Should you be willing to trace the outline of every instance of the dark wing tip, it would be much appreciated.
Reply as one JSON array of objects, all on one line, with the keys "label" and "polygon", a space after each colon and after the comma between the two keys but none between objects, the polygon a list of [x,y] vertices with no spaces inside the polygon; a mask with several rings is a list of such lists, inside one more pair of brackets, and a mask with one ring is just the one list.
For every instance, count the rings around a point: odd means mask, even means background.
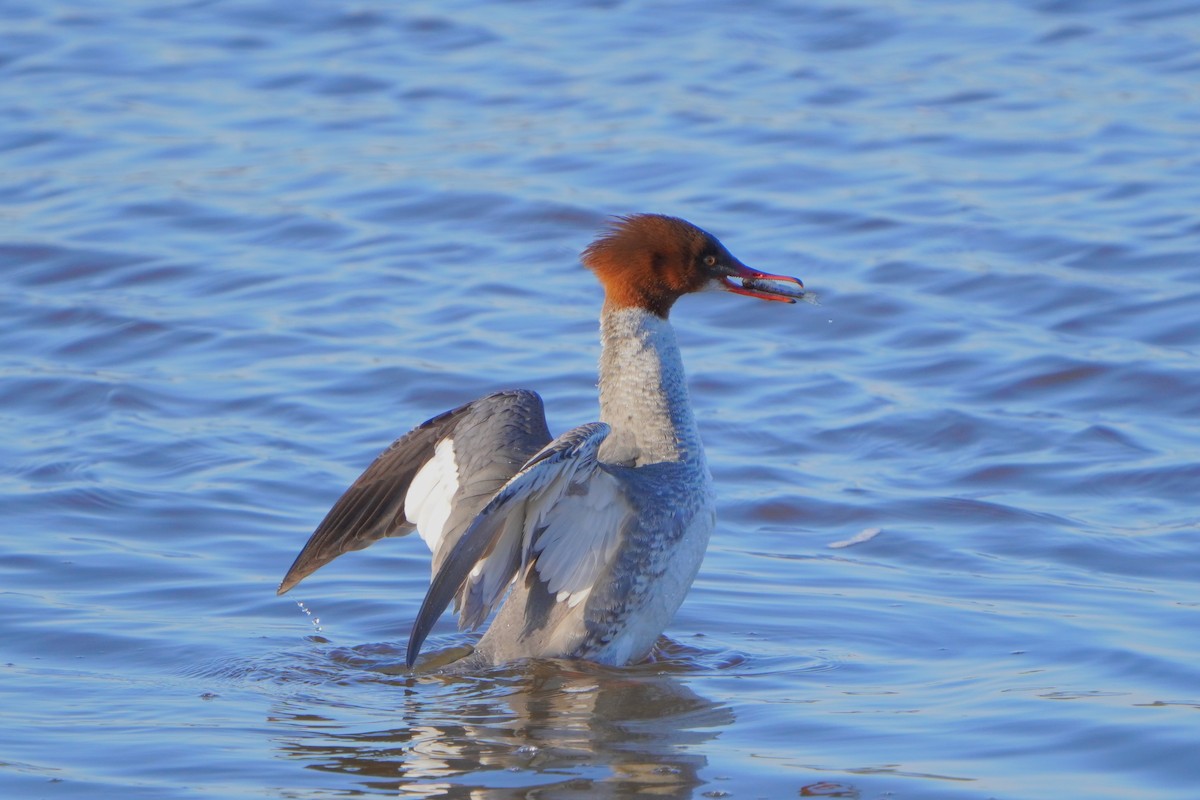
[{"label": "dark wing tip", "polygon": [[311,558],[305,558],[305,553],[302,551],[283,578],[276,591],[277,596],[281,596],[289,591],[330,559],[318,560]]},{"label": "dark wing tip", "polygon": [[283,595],[311,574],[347,550],[364,547],[371,541],[355,542],[352,535],[358,532],[352,528],[339,530],[337,526],[328,525],[328,518],[313,534],[292,563],[279,585],[275,594]]},{"label": "dark wing tip", "polygon": [[420,633],[415,627],[411,633],[406,651],[405,663],[407,668],[412,669],[419,654],[422,645],[428,633],[428,629]]},{"label": "dark wing tip", "polygon": [[406,664],[410,669],[414,664],[424,642],[437,620],[453,599],[465,582],[491,536],[472,535],[478,526],[478,517],[475,525],[458,541],[433,578],[412,626],[406,651]]},{"label": "dark wing tip", "polygon": [[415,663],[424,642],[434,625],[453,597],[454,591],[447,592],[447,582],[444,578],[440,583],[436,578],[446,575],[443,570],[432,582],[412,627],[406,649],[406,666],[411,669]]}]

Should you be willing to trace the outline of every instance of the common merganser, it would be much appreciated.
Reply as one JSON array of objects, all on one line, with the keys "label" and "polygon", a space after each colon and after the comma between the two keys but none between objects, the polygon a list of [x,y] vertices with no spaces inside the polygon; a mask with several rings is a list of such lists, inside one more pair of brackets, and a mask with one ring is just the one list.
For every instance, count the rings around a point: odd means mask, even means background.
[{"label": "common merganser", "polygon": [[454,599],[461,629],[478,628],[503,599],[500,610],[469,658],[479,667],[527,658],[573,658],[620,666],[644,660],[680,605],[697,573],[716,519],[711,477],[690,403],[682,363],[668,313],[681,295],[716,288],[761,299],[793,302],[806,294],[799,279],[760,272],[743,265],[712,235],[681,219],[649,213],[620,217],[582,253],[581,262],[596,274],[606,293],[601,318],[600,419],[552,438],[539,395],[527,389],[497,392],[430,419],[390,445],[346,491],[315,530],[281,582],[279,595],[340,554],[416,530],[432,551],[432,580],[409,637],[406,662],[411,668],[436,619]]}]

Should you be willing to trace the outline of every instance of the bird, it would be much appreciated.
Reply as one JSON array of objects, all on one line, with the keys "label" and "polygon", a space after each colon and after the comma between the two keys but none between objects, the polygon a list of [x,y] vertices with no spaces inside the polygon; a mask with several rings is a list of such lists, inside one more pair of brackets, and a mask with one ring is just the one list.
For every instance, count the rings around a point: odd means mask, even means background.
[{"label": "bird", "polygon": [[278,587],[280,595],[341,554],[416,530],[432,552],[431,581],[408,638],[406,665],[412,669],[431,627],[453,601],[461,629],[477,629],[500,607],[465,662],[481,668],[529,659],[573,659],[620,667],[646,660],[681,604],[698,571],[716,520],[714,487],[691,405],[679,348],[668,317],[674,303],[685,294],[716,289],[760,299],[793,303],[806,295],[800,279],[761,272],[742,264],[716,237],[680,217],[641,213],[615,217],[579,257],[604,288],[600,321],[599,418],[555,437],[549,432],[541,396],[527,389],[498,391],[431,418],[392,443],[337,500],[305,544]]}]

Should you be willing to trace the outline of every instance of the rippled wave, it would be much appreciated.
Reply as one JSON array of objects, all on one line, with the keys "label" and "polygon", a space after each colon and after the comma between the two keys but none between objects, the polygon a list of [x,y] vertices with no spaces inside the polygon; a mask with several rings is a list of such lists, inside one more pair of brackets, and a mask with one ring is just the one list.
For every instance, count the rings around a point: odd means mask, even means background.
[{"label": "rippled wave", "polygon": [[[836,796],[1177,798],[1194,790],[1197,674],[1200,289],[1197,9],[1187,2],[666,5],[652,13],[630,5],[339,5],[248,3],[7,6],[0,41],[0,416],[0,494],[7,512],[0,566],[1,787],[6,796],[166,798],[375,794],[426,796]],[[701,575],[653,662],[623,671],[549,662],[467,676],[405,672],[399,656],[429,573],[418,541],[394,540],[337,561],[298,589],[308,615],[273,590],[295,551],[341,489],[391,440],[422,419],[493,389],[522,385],[543,392],[555,431],[595,417],[598,291],[575,257],[608,213],[678,213],[713,231],[749,264],[802,277],[822,304],[778,309],[723,295],[684,299],[674,314],[720,498],[720,525]],[[431,641],[447,649],[470,641],[445,620]]]}]

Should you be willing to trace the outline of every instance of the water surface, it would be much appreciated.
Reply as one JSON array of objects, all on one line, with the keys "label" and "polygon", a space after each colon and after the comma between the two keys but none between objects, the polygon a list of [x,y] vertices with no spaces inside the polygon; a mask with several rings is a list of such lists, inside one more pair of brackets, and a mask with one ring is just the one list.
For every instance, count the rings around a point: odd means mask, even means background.
[{"label": "water surface", "polygon": [[[302,4],[261,2],[4,4],[0,48],[0,491],[0,787],[7,798],[524,797],[1183,798],[1200,786],[1200,457],[1200,150],[1200,8],[1186,2],[846,2],[727,4]],[[323,512],[383,446],[421,420],[491,390],[520,385],[543,393],[555,432],[594,418],[599,290],[575,259],[609,213],[677,213],[714,232],[749,265],[803,277],[823,305],[786,307],[723,294],[685,298],[673,314],[719,493],[719,525],[703,569],[654,663],[621,670],[549,662],[455,678],[402,670],[405,635],[428,580],[427,556],[415,536],[342,558],[281,599],[275,585]],[[432,649],[468,642],[447,617],[429,640]]]}]

